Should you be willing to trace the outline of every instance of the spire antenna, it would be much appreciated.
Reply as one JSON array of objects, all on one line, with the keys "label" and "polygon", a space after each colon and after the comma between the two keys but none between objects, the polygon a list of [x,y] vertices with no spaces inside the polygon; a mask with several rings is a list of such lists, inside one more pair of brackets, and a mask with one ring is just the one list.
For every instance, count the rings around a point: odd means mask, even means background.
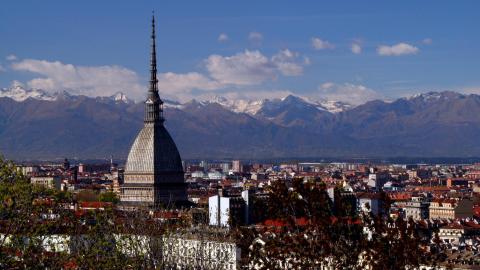
[{"label": "spire antenna", "polygon": [[155,20],[154,11],[152,11],[152,18],[151,25],[152,29],[151,36],[151,44],[150,67],[150,75],[149,88],[147,98],[145,110],[145,117],[144,122],[148,123],[157,122],[164,123],[163,110],[163,101],[160,99],[158,91],[157,66],[156,57],[156,45],[155,24]]},{"label": "spire antenna", "polygon": [[150,83],[150,91],[158,91],[157,84],[158,80],[157,79],[157,73],[156,54],[156,50],[155,37],[156,39],[155,32],[155,20],[154,11],[152,11],[152,23],[151,44],[151,53],[150,70],[151,74]]}]

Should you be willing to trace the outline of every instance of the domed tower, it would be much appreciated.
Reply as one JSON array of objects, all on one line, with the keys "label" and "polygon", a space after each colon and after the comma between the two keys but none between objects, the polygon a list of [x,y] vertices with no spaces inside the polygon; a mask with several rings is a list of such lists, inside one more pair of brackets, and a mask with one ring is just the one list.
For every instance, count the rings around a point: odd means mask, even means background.
[{"label": "domed tower", "polygon": [[124,175],[124,182],[121,188],[121,193],[120,198],[123,205],[155,207],[163,205],[168,205],[177,202],[187,200],[186,191],[186,187],[181,158],[175,143],[170,135],[164,126],[163,103],[159,95],[158,90],[155,38],[155,20],[152,16],[151,55],[151,75],[147,97],[145,104],[144,126],[137,136],[130,150],[126,164]]}]

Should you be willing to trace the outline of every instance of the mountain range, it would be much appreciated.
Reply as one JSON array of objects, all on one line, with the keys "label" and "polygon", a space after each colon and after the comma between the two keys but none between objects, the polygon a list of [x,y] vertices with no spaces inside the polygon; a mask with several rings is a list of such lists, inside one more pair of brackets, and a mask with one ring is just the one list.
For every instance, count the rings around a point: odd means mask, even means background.
[{"label": "mountain range", "polygon": [[[309,157],[349,157],[353,158],[384,157],[480,157],[480,96],[473,94],[467,95],[454,92],[431,92],[391,101],[374,100],[358,106],[341,102],[322,100],[315,101],[291,95],[281,99],[247,100],[233,100],[218,96],[207,100],[183,102],[165,101],[166,125],[177,145],[183,158],[246,158],[251,159]],[[143,103],[134,102],[120,92],[110,97],[90,97],[70,94],[66,91],[53,94],[37,89],[26,89],[17,84],[10,88],[0,90],[0,153],[11,159],[53,159],[65,157],[78,158],[104,158],[112,155],[120,160],[126,158],[128,151],[143,123]]]}]

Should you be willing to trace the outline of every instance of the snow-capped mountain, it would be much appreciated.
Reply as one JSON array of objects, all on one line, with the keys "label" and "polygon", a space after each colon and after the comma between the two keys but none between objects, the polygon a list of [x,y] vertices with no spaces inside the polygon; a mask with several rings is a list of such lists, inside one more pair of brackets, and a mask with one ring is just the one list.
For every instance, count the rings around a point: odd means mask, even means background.
[{"label": "snow-capped mountain", "polygon": [[242,99],[228,99],[224,97],[215,95],[211,99],[207,99],[202,101],[208,103],[217,103],[230,110],[237,113],[246,113],[251,115],[255,115],[262,107],[267,100],[267,99],[254,100]]},{"label": "snow-capped mountain", "polygon": [[[183,103],[170,100],[164,100],[164,104],[165,108],[170,108],[183,109],[186,103],[197,102],[199,106],[215,103],[220,105],[225,108],[236,113],[245,113],[254,116],[267,107],[278,106],[286,102],[295,104],[299,106],[307,105],[312,108],[312,106],[321,111],[326,111],[332,113],[338,113],[354,107],[348,103],[319,99],[321,100],[315,100],[308,98],[290,95],[280,99],[244,99],[246,98],[232,99],[221,96],[215,95],[210,97],[205,97],[200,100],[193,100]],[[0,97],[7,97],[19,102],[25,101],[29,98],[40,100],[53,101],[59,99],[70,99],[78,96],[70,94],[68,91],[64,91],[53,93],[49,93],[40,89],[28,89],[19,83],[14,83],[12,87],[0,89]],[[96,97],[97,100],[103,102],[112,102],[124,104],[132,104],[136,102],[130,100],[124,92],[118,92],[111,96]]]},{"label": "snow-capped mountain", "polygon": [[[132,104],[136,103],[134,101],[129,99],[123,92],[118,92],[110,96],[95,97],[97,98],[95,99],[102,102],[106,102],[108,103],[112,102],[116,104]],[[73,98],[76,96],[69,96],[69,98]],[[63,93],[67,93],[68,95],[68,91]]]},{"label": "snow-capped mountain", "polygon": [[326,100],[322,99],[323,100],[314,101],[314,102],[317,106],[317,108],[333,113],[337,113],[345,111],[354,107],[354,106],[350,104],[345,102],[339,101]]},{"label": "snow-capped mountain", "polygon": [[260,111],[266,106],[274,106],[286,102],[292,102],[301,105],[309,104],[322,111],[327,111],[331,113],[338,113],[349,109],[353,107],[353,106],[347,103],[339,101],[331,101],[322,99],[318,100],[314,100],[297,96],[290,95],[280,99],[260,99],[256,100],[244,99],[228,99],[224,97],[220,96],[213,96],[212,98],[202,101],[205,103],[217,103],[230,110],[239,113],[246,113],[252,115],[256,115]]},{"label": "snow-capped mountain", "polygon": [[183,109],[184,105],[181,103],[176,101],[165,99],[163,100],[164,104],[164,108],[168,108]]},{"label": "snow-capped mountain", "polygon": [[123,92],[118,92],[110,97],[112,98],[112,99],[117,102],[129,103],[131,102]]},{"label": "snow-capped mountain", "polygon": [[15,83],[10,88],[6,88],[0,89],[0,97],[7,97],[19,102],[27,100],[29,98],[31,98],[39,100],[45,100],[49,101],[56,100],[56,95],[54,95],[47,93],[47,92],[40,89],[25,89],[21,84],[13,82]]},{"label": "snow-capped mountain", "polygon": [[[166,114],[168,128],[181,150],[184,157],[197,159],[207,157],[269,158],[357,156],[386,157],[390,156],[433,157],[480,156],[480,95],[448,92],[422,94],[411,98],[403,98],[388,102],[377,100],[347,109],[340,113],[330,113],[325,107],[325,101],[314,101],[291,95],[281,99],[244,101],[217,97],[202,101],[178,102],[165,100]],[[107,153],[125,157],[136,135],[143,124],[144,108],[143,102],[124,104],[125,97],[94,97],[70,95],[66,92],[56,94],[57,101],[36,100],[53,95],[40,95],[33,90],[27,91],[16,88],[1,91],[8,98],[0,98],[0,148],[3,155],[13,158],[52,158],[75,155],[86,158],[103,157]],[[12,98],[25,101],[14,102]],[[335,109],[340,105],[332,103]]]},{"label": "snow-capped mountain", "polygon": [[[36,88],[28,89],[21,84],[15,81],[10,88],[4,88],[0,89],[0,97],[5,97],[10,98],[18,102],[22,102],[30,98],[38,100],[53,101],[60,99],[71,99],[76,97],[76,95],[72,95],[67,91],[61,91],[53,93],[49,93],[41,89],[34,89]],[[112,101],[116,103],[123,103],[127,104],[134,103],[134,101],[129,99],[123,92],[118,92],[111,96],[101,97],[97,97],[97,100],[106,101]]]},{"label": "snow-capped mountain", "polygon": [[446,91],[442,92],[435,92],[419,93],[402,99],[411,100],[415,100],[425,102],[433,102],[441,100],[453,99],[460,98],[464,98],[467,96],[466,95],[459,93],[451,91]]}]

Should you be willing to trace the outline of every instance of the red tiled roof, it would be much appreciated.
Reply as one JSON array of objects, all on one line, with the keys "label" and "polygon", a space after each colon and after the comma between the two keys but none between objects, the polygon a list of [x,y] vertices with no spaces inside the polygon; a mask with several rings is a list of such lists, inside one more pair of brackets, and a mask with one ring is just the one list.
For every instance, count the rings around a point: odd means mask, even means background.
[{"label": "red tiled roof", "polygon": [[431,200],[433,201],[431,202],[435,202],[441,204],[445,203],[456,204],[457,202],[457,200],[449,198],[436,198]]},{"label": "red tiled roof", "polygon": [[480,224],[476,223],[472,221],[468,221],[466,223],[465,221],[465,225],[469,228],[474,229],[480,229]]},{"label": "red tiled roof", "polygon": [[412,196],[411,193],[408,193],[402,192],[400,193],[389,193],[388,195],[392,201],[406,201],[410,200]]},{"label": "red tiled roof", "polygon": [[451,223],[441,228],[452,229],[464,229],[464,226],[455,222]]},{"label": "red tiled roof", "polygon": [[102,208],[109,208],[113,206],[114,205],[110,202],[80,202],[79,204],[80,208],[93,208],[97,209]]},{"label": "red tiled roof", "polygon": [[473,215],[478,218],[480,218],[480,206],[475,206],[473,209]]},{"label": "red tiled roof", "polygon": [[418,186],[414,188],[414,190],[421,191],[433,191],[431,192],[438,191],[442,191],[446,192],[449,191],[455,188],[451,188],[446,186]]}]

